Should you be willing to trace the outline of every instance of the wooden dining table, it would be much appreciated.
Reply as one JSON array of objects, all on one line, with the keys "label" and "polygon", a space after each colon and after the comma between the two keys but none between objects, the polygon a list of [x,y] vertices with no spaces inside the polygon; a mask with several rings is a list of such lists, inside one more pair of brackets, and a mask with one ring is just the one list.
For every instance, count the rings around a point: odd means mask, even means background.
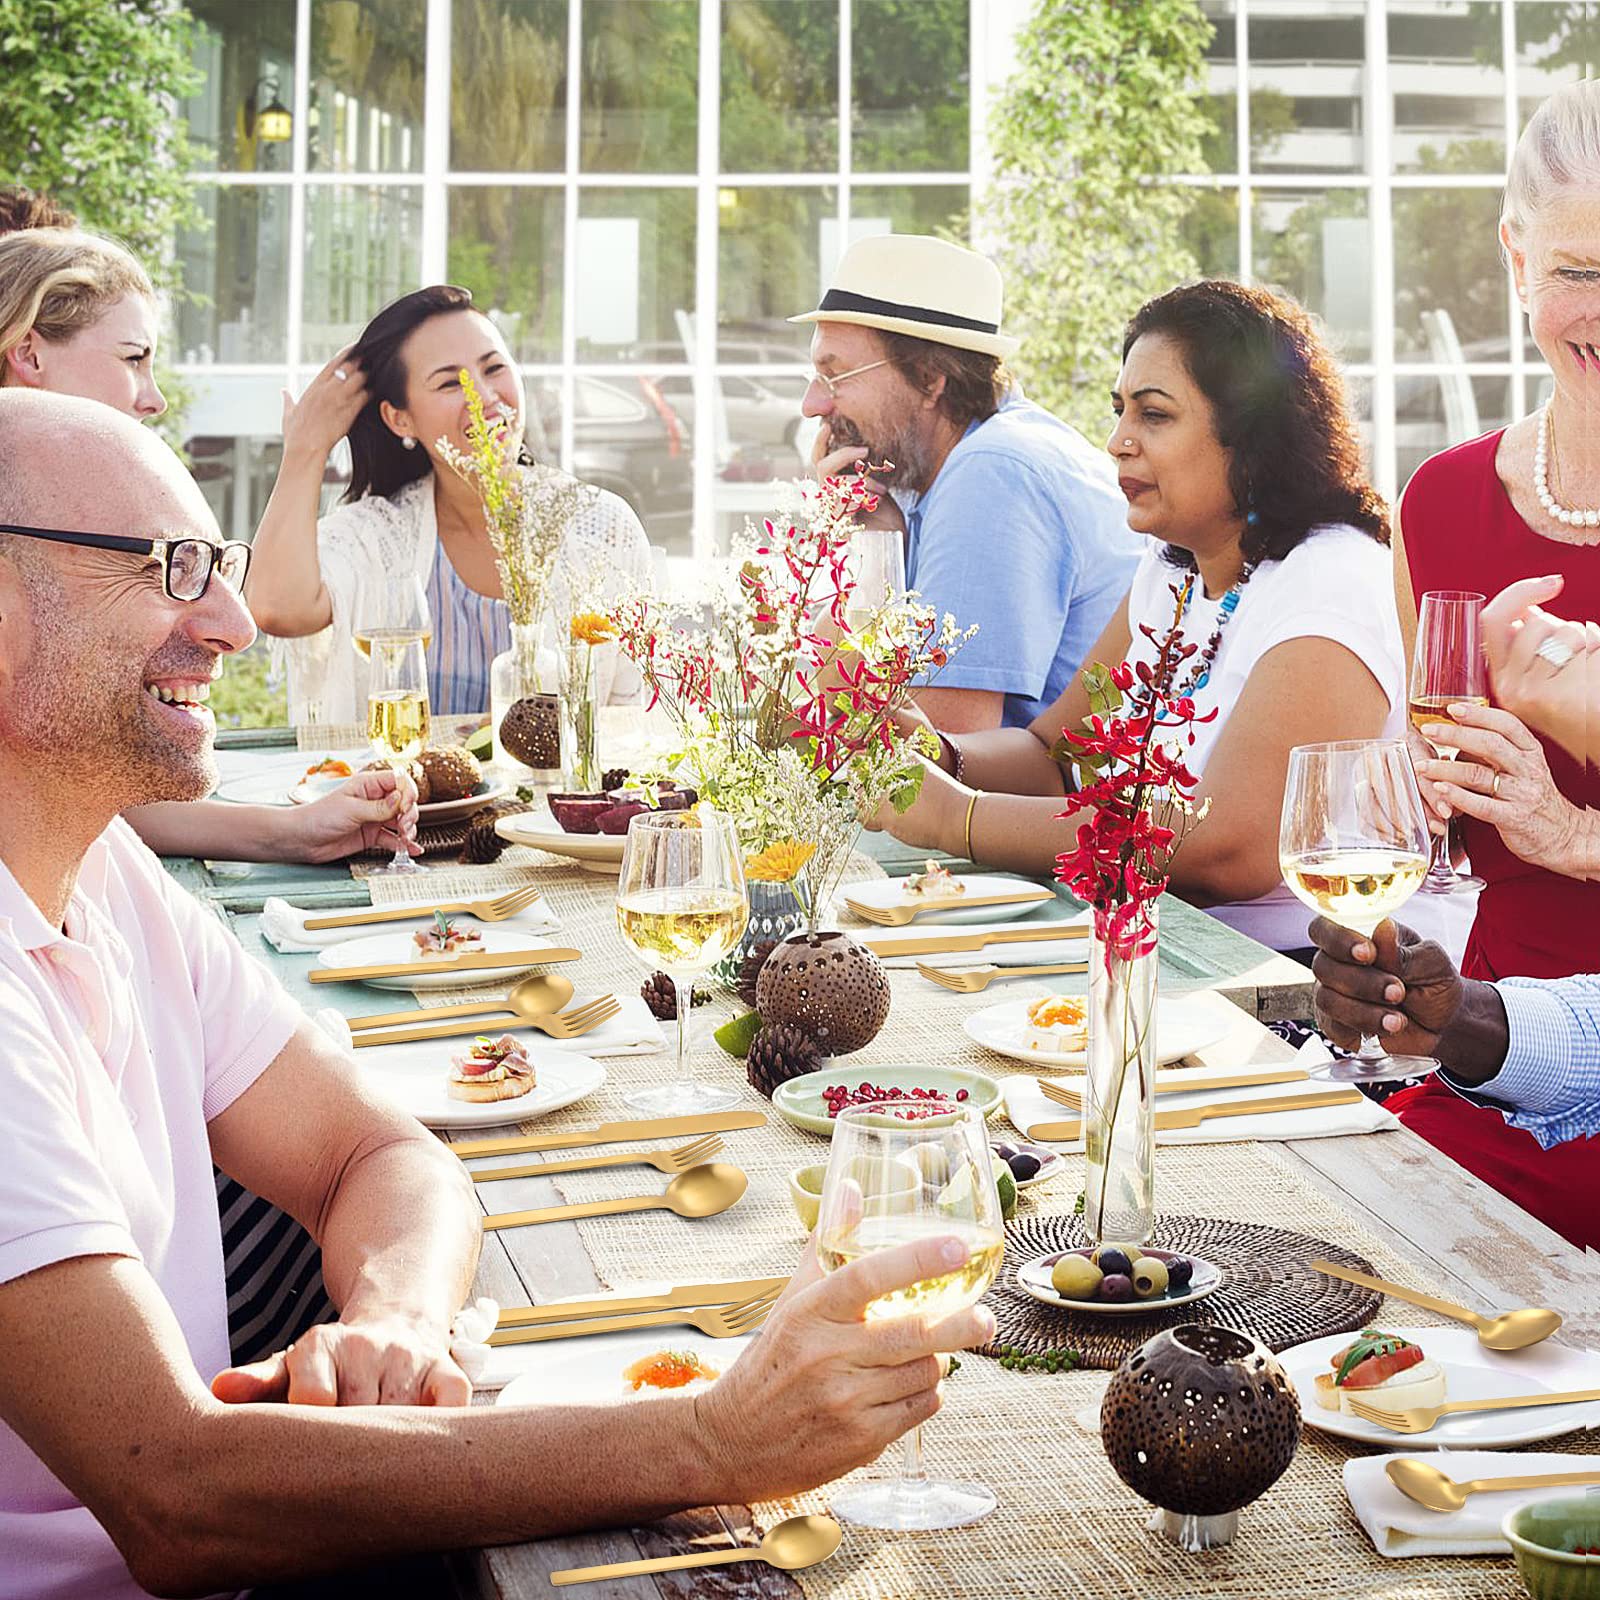
[{"label": "wooden dining table", "polygon": [[[617,1600],[754,1595],[825,1600],[902,1600],[1035,1594],[1305,1596],[1513,1597],[1521,1592],[1508,1558],[1382,1560],[1354,1520],[1340,1484],[1340,1467],[1357,1449],[1307,1428],[1290,1479],[1246,1512],[1239,1539],[1224,1552],[1187,1556],[1144,1528],[1147,1508],[1110,1474],[1090,1418],[1106,1373],[1015,1374],[978,1355],[946,1384],[946,1408],[927,1430],[934,1467],[959,1472],[981,1464],[1000,1496],[1000,1508],[977,1527],[940,1534],[892,1535],[849,1529],[842,1552],[820,1568],[789,1576],[752,1564],[605,1582],[576,1592]],[[1157,1208],[1288,1223],[1358,1249],[1388,1276],[1483,1310],[1542,1303],[1564,1314],[1563,1342],[1593,1349],[1600,1340],[1600,1280],[1584,1253],[1398,1125],[1379,1133],[1158,1149]],[[826,1160],[826,1142],[772,1118],[766,1128],[729,1134],[724,1156],[751,1171],[751,1192],[726,1216],[695,1223],[658,1213],[624,1233],[611,1217],[486,1233],[476,1291],[510,1307],[605,1291],[634,1276],[653,1277],[673,1251],[703,1278],[792,1270],[804,1242],[781,1176],[792,1165]],[[1263,1021],[1309,1011],[1310,973],[1168,896],[1163,908],[1162,994],[1181,995],[1212,1018],[1214,1038],[1186,1064],[1235,1067],[1286,1063],[1295,1053]],[[549,1594],[555,1569],[758,1541],[760,1530],[793,1509],[822,1510],[827,1489],[785,1505],[699,1508],[657,1523],[467,1552],[448,1558],[457,1595],[509,1600]],[[272,893],[322,909],[396,897],[394,888],[340,868],[240,870],[223,863],[167,863],[309,1006],[372,1007],[372,994],[353,985],[308,986],[312,956],[273,952],[259,933],[259,906]],[[516,846],[491,868],[439,863],[425,883],[442,896],[524,882],[537,885],[584,960],[562,967],[583,997],[635,989],[643,976],[614,931],[609,880],[544,853]],[[888,1025],[849,1065],[931,1061],[1002,1077],[1018,1068],[967,1038],[960,1019],[1000,997],[1045,992],[1025,981],[978,996],[945,995],[911,970],[894,970]],[[540,1119],[539,1131],[581,1127],[622,1114],[621,1090],[663,1078],[670,1058],[660,1054],[607,1058],[607,1082],[595,1097]],[[488,1212],[590,1197],[593,1189],[536,1177],[480,1186]],[[740,1087],[740,1107],[772,1111],[703,1027],[694,1054],[702,1074]],[[1021,1216],[1069,1210],[1082,1183],[1082,1158],[1069,1156],[1063,1178],[1024,1197]],[[991,1433],[1015,1434],[1026,1457],[1009,1481],[997,1482]],[[860,875],[907,870],[922,859],[888,847],[858,866]],[[1438,1320],[1393,1302],[1382,1313],[1391,1326]],[[558,1345],[520,1347],[525,1371]],[[1550,1447],[1594,1452],[1592,1436]],[[252,754],[236,747],[224,757],[237,771]],[[738,1008],[725,999],[710,1008],[718,1021]],[[859,936],[871,932],[842,913],[838,923]]]}]

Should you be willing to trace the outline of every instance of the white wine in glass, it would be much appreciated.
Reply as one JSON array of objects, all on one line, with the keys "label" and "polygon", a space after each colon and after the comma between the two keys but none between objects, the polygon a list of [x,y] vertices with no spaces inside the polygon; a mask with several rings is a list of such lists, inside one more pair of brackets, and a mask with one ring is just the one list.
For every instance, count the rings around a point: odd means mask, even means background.
[{"label": "white wine in glass", "polygon": [[748,920],[748,902],[738,835],[730,818],[703,804],[685,811],[641,813],[630,822],[619,881],[616,915],[622,938],[649,971],[662,970],[673,980],[677,999],[677,1072],[674,1082],[625,1095],[628,1106],[652,1116],[684,1115],[725,1109],[737,1103],[738,1094],[694,1082],[689,1049],[692,978],[708,970],[736,947]]},{"label": "white wine in glass", "polygon": [[[374,649],[369,670],[368,737],[375,757],[388,760],[410,760],[426,747],[431,727],[425,661],[420,637],[400,643],[384,643]],[[382,873],[400,875],[420,874],[429,870],[412,860],[402,842]]]},{"label": "white wine in glass", "polygon": [[[1402,907],[1418,889],[1428,868],[1430,838],[1425,812],[1406,746],[1401,741],[1353,740],[1295,747],[1291,750],[1280,831],[1280,864],[1287,886],[1313,911],[1370,939],[1380,923]],[[1427,1075],[1440,1065],[1434,1058],[1387,1054],[1375,1036],[1363,1036],[1358,1054],[1314,1071],[1313,1076],[1341,1082],[1383,1082]]]},{"label": "white wine in glass", "polygon": [[[1426,591],[1421,598],[1408,701],[1408,720],[1420,736],[1425,725],[1455,726],[1447,708],[1453,703],[1488,704],[1487,669],[1479,620],[1486,596],[1476,591]],[[1458,873],[1450,857],[1450,826],[1447,822],[1442,833],[1434,837],[1429,867],[1420,888],[1426,894],[1448,894],[1483,888],[1483,879]],[[1447,740],[1427,741],[1438,759],[1453,762],[1460,750]]]},{"label": "white wine in glass", "polygon": [[[958,1238],[967,1246],[967,1261],[949,1271],[886,1293],[868,1304],[867,1321],[914,1316],[936,1323],[977,1302],[997,1277],[1004,1255],[1003,1222],[983,1117],[973,1105],[923,1100],[910,1108],[904,1101],[848,1108],[837,1117],[816,1232],[818,1262],[831,1272],[865,1256],[932,1238]],[[840,1519],[868,1527],[900,1531],[959,1527],[980,1519],[998,1504],[987,1484],[930,1479],[923,1461],[921,1426],[906,1435],[901,1473],[895,1480],[839,1489],[830,1498],[830,1508]],[[903,1168],[914,1173],[909,1188],[887,1176],[901,1177]]]}]

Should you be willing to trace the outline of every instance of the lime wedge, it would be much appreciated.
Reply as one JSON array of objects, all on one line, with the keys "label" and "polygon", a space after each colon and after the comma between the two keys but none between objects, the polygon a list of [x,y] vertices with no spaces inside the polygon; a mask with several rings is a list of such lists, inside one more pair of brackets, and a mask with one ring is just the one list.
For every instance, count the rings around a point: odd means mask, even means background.
[{"label": "lime wedge", "polygon": [[752,1011],[729,1021],[714,1031],[714,1039],[731,1056],[741,1059],[747,1058],[751,1046],[762,1025],[762,1020],[758,1012]]}]

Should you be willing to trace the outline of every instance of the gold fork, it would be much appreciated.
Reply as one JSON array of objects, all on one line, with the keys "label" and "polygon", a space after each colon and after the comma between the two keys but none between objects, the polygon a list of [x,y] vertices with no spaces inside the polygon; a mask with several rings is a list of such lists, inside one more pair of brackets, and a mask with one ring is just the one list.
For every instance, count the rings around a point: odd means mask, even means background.
[{"label": "gold fork", "polygon": [[[512,917],[541,898],[540,891],[531,884],[496,896],[468,901],[444,903],[433,909],[442,914],[469,914],[484,922],[498,922]],[[427,913],[424,909],[413,906],[379,908],[368,911],[307,919],[304,926],[309,931],[358,926],[397,920],[413,920]]]},{"label": "gold fork", "polygon": [[1049,890],[1033,890],[977,897],[948,896],[900,906],[878,907],[864,904],[845,895],[845,904],[854,914],[866,921],[885,927],[899,927],[909,925],[916,917],[935,911],[973,907],[1042,903],[1055,898]]},{"label": "gold fork", "polygon": [[493,1033],[498,1022],[502,1029],[532,1027],[555,1039],[564,1040],[579,1037],[595,1029],[620,1011],[620,1005],[613,995],[604,995],[570,1011],[545,1016],[492,1018],[441,1023],[425,1027],[362,1031],[353,1035],[352,1046],[358,1048],[455,1036]]},{"label": "gold fork", "polygon": [[473,1171],[472,1176],[475,1182],[542,1176],[635,1164],[647,1164],[666,1174],[676,1174],[711,1158],[725,1148],[721,1138],[713,1134],[673,1150],[653,1152],[641,1151],[594,1157],[564,1159],[552,1162],[491,1170]]},{"label": "gold fork", "polygon": [[1047,965],[1015,966],[985,966],[962,970],[946,970],[919,962],[916,968],[920,975],[932,982],[953,992],[970,994],[980,992],[996,979],[1022,976],[1083,973],[1088,971],[1087,963],[1082,962]]},{"label": "gold fork", "polygon": [[690,1325],[713,1338],[737,1337],[752,1332],[760,1326],[776,1301],[777,1295],[769,1294],[755,1297],[730,1307],[687,1308],[536,1327],[501,1328],[492,1333],[487,1341],[492,1347],[670,1325]]},{"label": "gold fork", "polygon": [[[1280,1070],[1228,1075],[1197,1084],[1164,1080],[1158,1074],[1154,1087],[1155,1094],[1206,1091],[1309,1080],[1309,1074],[1303,1069],[1284,1068]],[[1070,1109],[1081,1109],[1083,1098],[1081,1091],[1041,1079],[1038,1086],[1045,1097]]]},{"label": "gold fork", "polygon": [[1397,1432],[1411,1434],[1429,1431],[1444,1415],[1462,1412],[1510,1409],[1600,1401],[1600,1389],[1467,1400],[1448,1401],[1437,1405],[1392,1410],[1342,1391],[1349,1411],[1356,1416]]}]

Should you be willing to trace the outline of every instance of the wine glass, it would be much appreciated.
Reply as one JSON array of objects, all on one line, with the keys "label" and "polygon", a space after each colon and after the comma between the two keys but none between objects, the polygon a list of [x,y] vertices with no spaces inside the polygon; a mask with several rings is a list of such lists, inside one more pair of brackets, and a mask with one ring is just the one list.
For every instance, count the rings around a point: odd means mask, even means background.
[{"label": "wine glass", "polygon": [[853,633],[861,634],[870,627],[875,616],[886,606],[903,598],[907,589],[903,536],[899,529],[877,528],[859,528],[852,533],[850,541],[850,565],[855,586],[848,597],[845,612],[846,622]]},{"label": "wine glass", "polygon": [[353,627],[354,642],[358,651],[370,661],[375,645],[420,641],[424,651],[431,645],[433,627],[422,582],[414,573],[402,575],[374,572],[361,582]]},{"label": "wine glass", "polygon": [[[867,1321],[915,1315],[935,1323],[978,1301],[996,1278],[1004,1255],[1004,1228],[984,1120],[976,1106],[931,1099],[911,1104],[890,1101],[845,1109],[836,1120],[815,1235],[817,1260],[829,1272],[868,1254],[929,1238],[958,1237],[968,1248],[968,1258],[960,1267],[883,1295],[866,1306]],[[899,1478],[838,1490],[830,1498],[834,1515],[862,1526],[899,1531],[958,1527],[982,1519],[998,1502],[987,1484],[930,1479],[923,1463],[921,1426],[906,1435]],[[896,1187],[889,1174],[909,1164],[922,1180],[908,1191]]]},{"label": "wine glass", "polygon": [[[1430,841],[1426,815],[1406,746],[1402,741],[1352,740],[1295,747],[1291,749],[1280,831],[1280,864],[1287,885],[1309,908],[1369,938],[1382,920],[1400,908],[1418,888],[1427,869]],[[1341,1082],[1381,1082],[1423,1076],[1440,1065],[1430,1057],[1388,1055],[1375,1036],[1363,1036],[1358,1054],[1315,1070],[1311,1075]]]},{"label": "wine glass", "polygon": [[737,1102],[737,1093],[695,1082],[688,1051],[693,976],[707,971],[734,949],[745,930],[749,914],[741,848],[732,820],[703,803],[689,810],[638,813],[630,822],[619,881],[616,915],[623,939],[648,970],[662,969],[674,981],[677,1003],[677,1070],[674,1082],[625,1095],[628,1106],[655,1117],[725,1110]]},{"label": "wine glass", "polygon": [[[1408,702],[1409,721],[1419,734],[1425,725],[1454,725],[1447,709],[1452,702],[1488,705],[1485,656],[1482,645],[1480,617],[1486,596],[1470,591],[1427,591],[1421,599]],[[1434,894],[1447,894],[1483,888],[1483,879],[1458,874],[1451,859],[1448,821],[1443,832],[1433,839],[1430,865],[1419,892]],[[1453,761],[1460,751],[1447,741],[1429,742],[1438,760]]]},{"label": "wine glass", "polygon": [[[405,639],[373,638],[369,668],[368,735],[375,757],[403,762],[416,756],[427,744],[431,726],[424,647],[420,636]],[[429,870],[411,859],[402,842],[382,874],[419,874]]]}]

